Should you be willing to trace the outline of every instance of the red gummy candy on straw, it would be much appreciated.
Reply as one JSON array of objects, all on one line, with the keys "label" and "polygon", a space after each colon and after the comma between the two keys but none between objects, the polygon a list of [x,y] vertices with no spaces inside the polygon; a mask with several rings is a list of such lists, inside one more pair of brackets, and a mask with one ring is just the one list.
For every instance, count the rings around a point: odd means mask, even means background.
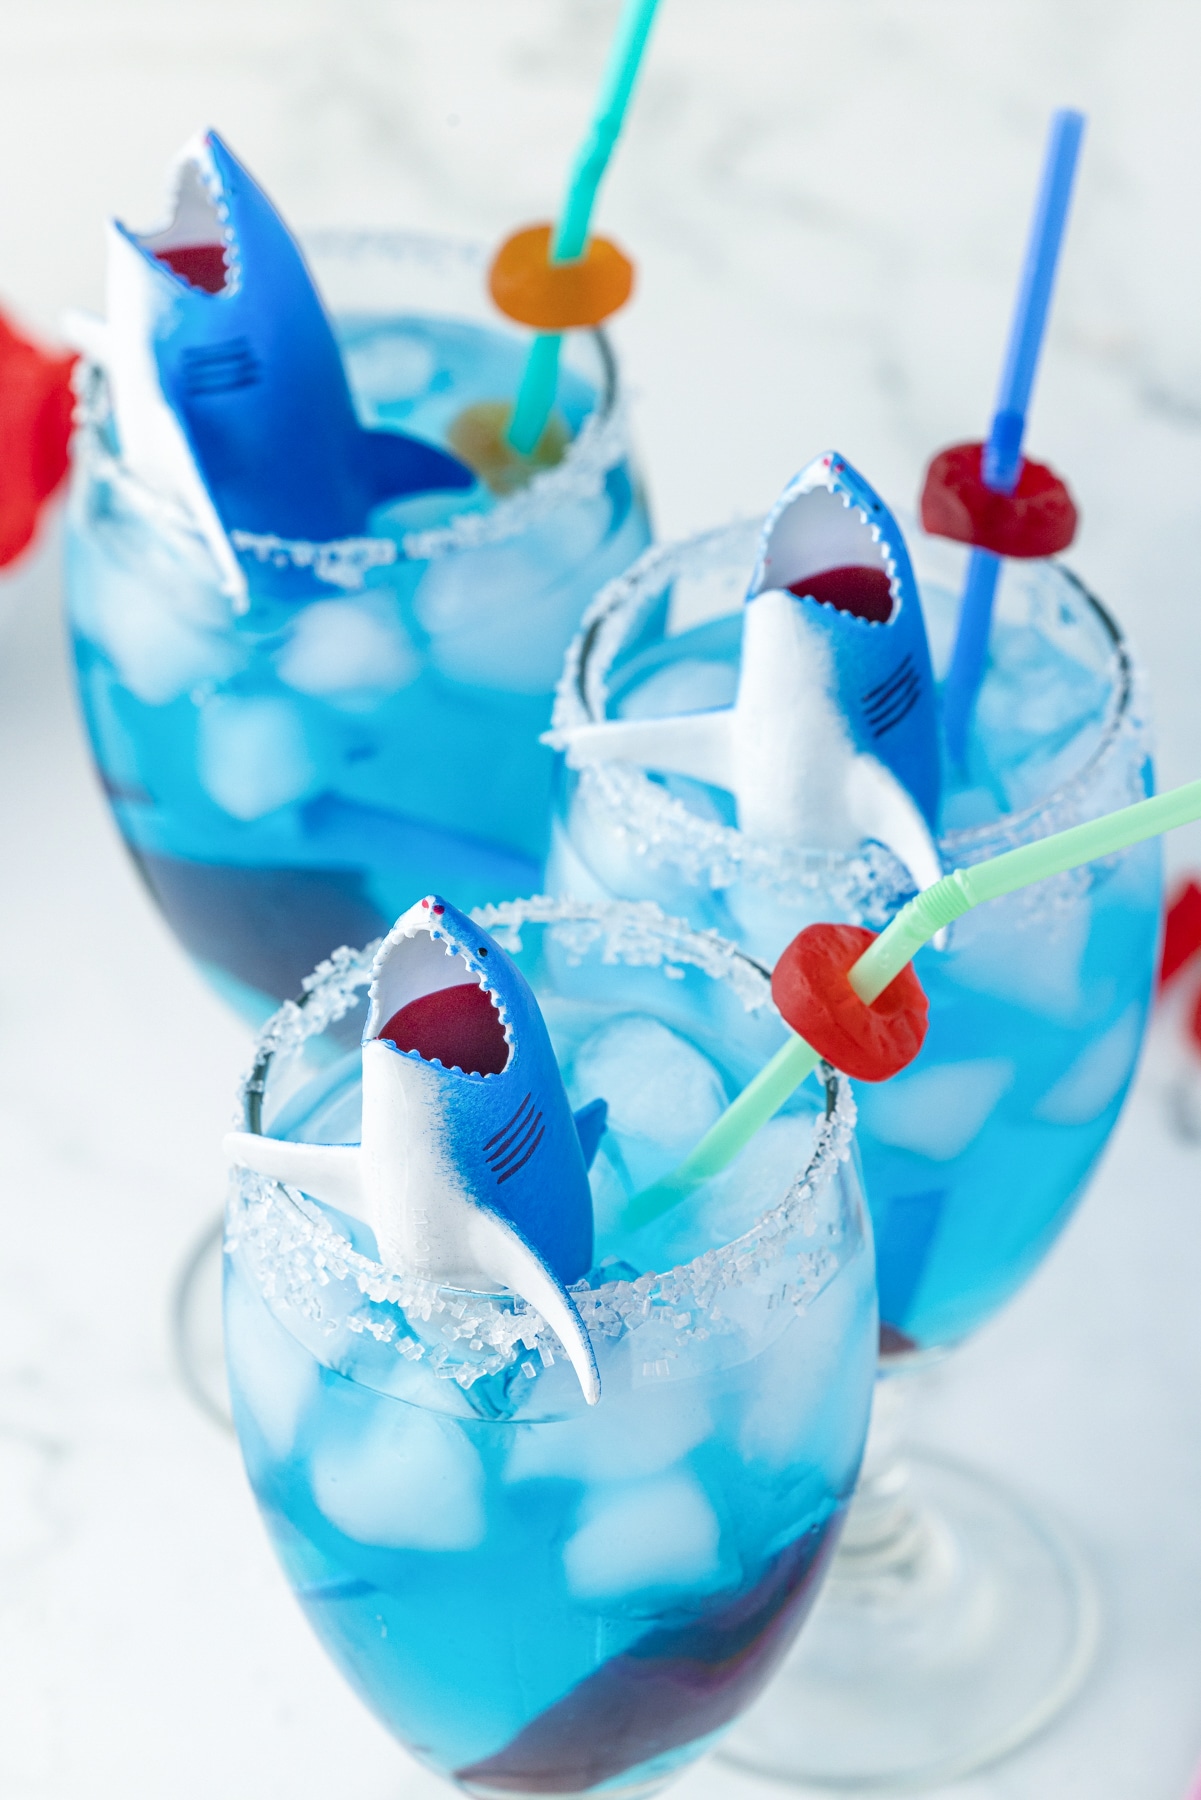
[{"label": "red gummy candy on straw", "polygon": [[913,1061],[924,1042],[928,1021],[928,1002],[911,964],[907,965],[870,1006],[858,997],[848,979],[850,970],[877,935],[864,928],[843,924],[815,924],[802,931],[784,950],[772,975],[772,998],[787,1023],[827,1061],[852,1078],[873,1082],[887,1080]]},{"label": "red gummy candy on straw", "polygon": [[21,337],[0,313],[0,567],[12,562],[33,539],[42,507],[65,476],[68,466],[73,407],[71,372],[78,358],[73,354],[50,354]]},{"label": "red gummy candy on straw", "polygon": [[951,446],[934,457],[929,466],[921,499],[921,520],[925,531],[991,551],[1001,557],[1025,559],[1049,557],[1069,547],[1078,526],[1078,511],[1064,482],[1047,466],[1024,458],[1014,492],[1007,494],[986,486],[982,474],[983,444],[975,442]]},{"label": "red gummy candy on straw", "polygon": [[1191,877],[1177,891],[1168,906],[1165,919],[1164,939],[1157,985],[1162,989],[1169,984],[1173,978],[1192,958],[1201,946],[1201,887]]}]

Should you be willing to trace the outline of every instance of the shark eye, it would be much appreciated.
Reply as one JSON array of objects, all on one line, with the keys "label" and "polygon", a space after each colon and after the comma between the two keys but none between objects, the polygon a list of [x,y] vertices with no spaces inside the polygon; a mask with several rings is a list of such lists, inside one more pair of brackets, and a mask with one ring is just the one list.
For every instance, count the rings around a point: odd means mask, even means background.
[{"label": "shark eye", "polygon": [[380,1038],[391,1041],[401,1053],[417,1052],[425,1061],[439,1061],[443,1066],[481,1075],[500,1074],[508,1063],[509,1047],[499,1015],[490,994],[472,981],[414,998],[394,1013],[378,1034]]},{"label": "shark eye", "polygon": [[849,565],[824,570],[819,573],[804,576],[789,585],[789,591],[800,597],[810,597],[820,604],[828,605],[872,623],[887,623],[892,617],[894,605],[889,576],[883,569],[860,565]]}]

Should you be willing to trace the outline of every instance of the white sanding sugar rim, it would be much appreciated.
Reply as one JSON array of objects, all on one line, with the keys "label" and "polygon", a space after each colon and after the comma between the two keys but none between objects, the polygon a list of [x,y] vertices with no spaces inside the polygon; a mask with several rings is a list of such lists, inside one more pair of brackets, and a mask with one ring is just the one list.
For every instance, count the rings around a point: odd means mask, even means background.
[{"label": "white sanding sugar rim", "polygon": [[[781,897],[822,892],[845,912],[869,925],[883,925],[912,888],[904,868],[886,848],[871,843],[852,853],[781,848],[753,843],[739,830],[702,817],[632,764],[591,763],[578,772],[580,804],[597,811],[610,829],[653,866],[672,864],[687,882],[721,888],[745,878]],[[1142,766],[1152,747],[1146,684],[1114,619],[1078,578],[1058,563],[1042,566],[1063,589],[1051,604],[1069,600],[1093,613],[1111,643],[1110,694],[1104,725],[1085,765],[1043,799],[996,822],[943,834],[939,845],[944,867],[967,866],[1145,797]],[[594,597],[567,652],[556,693],[551,732],[561,732],[606,718],[613,661],[675,579],[745,565],[749,581],[763,520],[749,519],[666,545],[653,546]],[[1072,901],[1096,879],[1093,864],[1042,884],[1011,902],[1044,907],[1054,899]]]},{"label": "white sanding sugar rim", "polygon": [[[323,1211],[295,1189],[247,1171],[235,1170],[231,1186],[226,1245],[246,1250],[264,1295],[333,1331],[342,1325],[393,1344],[402,1356],[428,1359],[435,1371],[466,1386],[557,1340],[538,1314],[513,1296],[466,1293],[390,1269],[357,1251]],[[572,1292],[586,1325],[595,1338],[611,1342],[650,1323],[670,1321],[675,1344],[722,1331],[719,1297],[771,1275],[779,1299],[803,1310],[840,1268],[837,1231],[826,1230],[815,1244],[822,1217],[821,1196],[849,1155],[856,1110],[849,1083],[831,1073],[832,1107],[817,1121],[809,1161],[785,1195],[740,1237],[672,1269]],[[599,945],[605,962],[695,967],[731,985],[748,1012],[771,1003],[766,973],[713,932],[699,932],[668,918],[652,903],[585,903],[541,897],[476,910],[475,919],[510,944],[525,924],[548,925],[573,956]],[[273,1058],[288,1055],[347,1013],[369,981],[376,945],[362,951],[340,950],[306,980],[303,1002],[284,1004],[263,1029],[243,1092],[239,1127],[258,1129],[262,1094]],[[371,1305],[331,1320],[332,1283],[349,1280]],[[441,1344],[420,1341],[408,1321],[434,1327]]]}]

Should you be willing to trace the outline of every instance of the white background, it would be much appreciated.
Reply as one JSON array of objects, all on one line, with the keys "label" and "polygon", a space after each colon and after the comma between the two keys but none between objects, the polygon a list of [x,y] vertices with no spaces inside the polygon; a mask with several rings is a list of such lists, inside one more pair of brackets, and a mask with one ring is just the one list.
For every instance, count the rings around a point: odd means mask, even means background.
[{"label": "white background", "polygon": [[[1085,521],[1070,560],[1121,616],[1151,672],[1165,783],[1201,774],[1198,529],[1201,524],[1201,16],[1193,0],[665,0],[646,75],[598,220],[638,257],[640,293],[617,327],[660,532],[671,535],[764,507],[799,463],[835,445],[897,502],[911,505],[929,454],[985,427],[1048,113],[1068,102],[1090,113],[1078,198],[1028,445],[1069,476]],[[182,1399],[169,1360],[165,1308],[172,1274],[223,1190],[218,1148],[247,1039],[186,966],[124,861],[82,751],[61,645],[54,533],[0,590],[0,1800],[309,1800],[434,1792],[328,1670],[271,1562],[232,1446]],[[0,0],[0,296],[29,324],[52,335],[62,306],[101,304],[103,219],[154,222],[167,158],[198,125],[218,126],[294,222],[432,226],[490,239],[554,209],[617,8],[606,0]],[[926,1436],[994,1468],[1068,1517],[1100,1572],[1108,1605],[1105,1649],[1088,1693],[1052,1734],[1008,1765],[953,1790],[957,1800],[1178,1800],[1201,1742],[1200,1153],[1168,1134],[1160,1044],[1089,1200],[1029,1289],[947,1371],[927,1404]],[[680,1798],[771,1792],[713,1766],[687,1778]],[[1201,863],[1201,834],[1180,835],[1170,860]]]}]

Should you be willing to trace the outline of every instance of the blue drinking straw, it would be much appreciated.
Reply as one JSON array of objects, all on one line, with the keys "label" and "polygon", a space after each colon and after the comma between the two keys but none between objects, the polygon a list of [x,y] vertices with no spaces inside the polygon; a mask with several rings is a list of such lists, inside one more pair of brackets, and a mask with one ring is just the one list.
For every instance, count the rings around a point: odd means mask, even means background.
[{"label": "blue drinking straw", "polygon": [[[1080,112],[1061,108],[1052,118],[1040,189],[1033,218],[997,402],[983,456],[982,477],[986,486],[999,493],[1012,494],[1020,474],[1026,416],[1046,326],[1051,295],[1064,234],[1085,119]],[[972,549],[951,663],[943,694],[943,713],[949,751],[959,767],[965,764],[968,727],[985,668],[993,605],[1002,560],[991,551]]]},{"label": "blue drinking straw", "polygon": [[[599,90],[591,124],[573,165],[564,204],[549,253],[553,262],[575,262],[584,256],[597,192],[621,130],[660,0],[626,0]],[[534,450],[546,426],[555,399],[562,336],[557,333],[538,333],[531,347],[507,436],[510,447],[526,456]]]}]

